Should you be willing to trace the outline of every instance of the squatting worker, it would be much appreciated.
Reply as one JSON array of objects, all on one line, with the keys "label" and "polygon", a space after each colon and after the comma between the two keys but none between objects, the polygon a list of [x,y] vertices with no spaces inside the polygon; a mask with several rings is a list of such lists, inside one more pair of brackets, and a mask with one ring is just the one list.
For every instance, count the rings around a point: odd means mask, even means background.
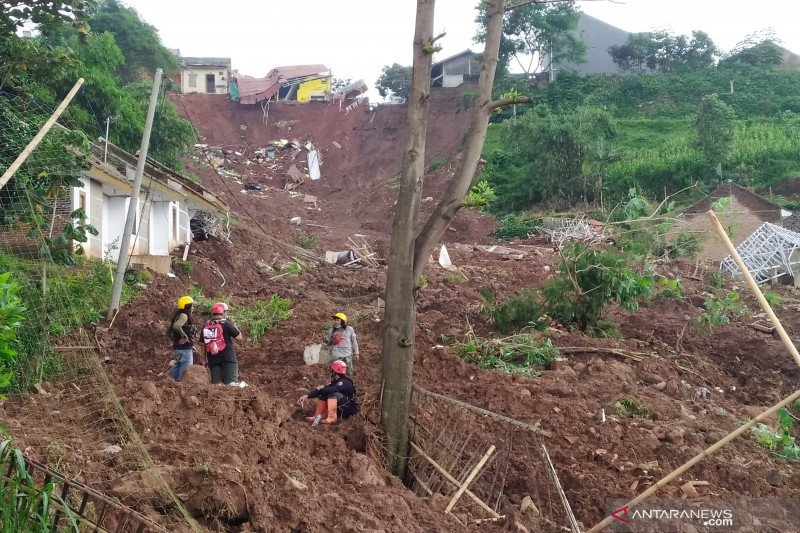
[{"label": "squatting worker", "polygon": [[352,381],[346,374],[347,368],[345,363],[340,360],[331,362],[332,378],[329,384],[319,386],[299,398],[297,402],[303,408],[307,399],[316,399],[315,414],[307,419],[312,422],[319,416],[326,415],[326,417],[321,419],[322,424],[334,424],[339,418],[346,419],[358,413],[359,409],[355,387]]}]

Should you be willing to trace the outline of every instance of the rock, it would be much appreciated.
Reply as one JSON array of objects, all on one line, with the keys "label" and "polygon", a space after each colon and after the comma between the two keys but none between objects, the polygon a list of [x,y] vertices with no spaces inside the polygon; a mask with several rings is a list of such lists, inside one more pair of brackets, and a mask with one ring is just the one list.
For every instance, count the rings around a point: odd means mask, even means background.
[{"label": "rock", "polygon": [[285,487],[290,490],[303,491],[308,490],[308,486],[288,474],[284,472],[286,478],[286,482]]},{"label": "rock", "polygon": [[657,374],[647,374],[642,376],[642,381],[648,385],[652,385],[659,384],[666,381],[659,375]]},{"label": "rock", "polygon": [[158,391],[156,386],[153,382],[147,381],[142,383],[141,388],[141,392],[144,396],[154,398],[158,398]]},{"label": "rock", "polygon": [[540,517],[540,512],[530,497],[526,495],[523,499],[520,504],[520,512],[524,514],[528,514],[533,517]]},{"label": "rock", "polygon": [[369,485],[385,486],[385,482],[375,466],[368,456],[358,453],[354,453],[350,458],[348,465],[353,478],[358,484]]},{"label": "rock", "polygon": [[576,395],[575,391],[570,387],[570,385],[564,382],[557,382],[552,384],[551,384],[544,389],[546,393],[551,394],[551,395],[564,398],[574,396]]},{"label": "rock", "polygon": [[121,452],[122,451],[122,447],[118,445],[109,445],[109,446],[103,449],[102,452],[103,453],[109,454],[113,455]]},{"label": "rock", "polygon": [[575,363],[573,367],[576,373],[580,374],[585,370],[586,366],[584,363],[578,362],[576,363]]},{"label": "rock", "polygon": [[770,485],[775,487],[779,487],[783,485],[784,481],[783,477],[778,469],[771,469],[765,473],[765,481]]},{"label": "rock", "polygon": [[237,454],[233,453],[228,453],[222,458],[222,463],[226,465],[237,466],[241,466],[244,464],[241,458]]},{"label": "rock", "polygon": [[677,428],[666,431],[665,440],[669,442],[678,446],[682,445],[684,441],[684,430],[681,428]]},{"label": "rock", "polygon": [[687,498],[695,498],[699,496],[694,486],[690,481],[680,487],[682,491]]},{"label": "rock", "polygon": [[663,390],[665,389],[667,385],[666,382],[662,381],[653,385],[653,389],[654,388],[657,390]]},{"label": "rock", "polygon": [[708,445],[713,444],[723,439],[726,435],[726,433],[719,431],[709,431],[705,436],[704,442]]},{"label": "rock", "polygon": [[[751,419],[754,419],[768,409],[765,407],[754,405],[745,405],[744,408],[745,415]],[[777,414],[771,416],[761,421],[761,422],[774,427],[777,426],[778,419],[777,418]]]}]

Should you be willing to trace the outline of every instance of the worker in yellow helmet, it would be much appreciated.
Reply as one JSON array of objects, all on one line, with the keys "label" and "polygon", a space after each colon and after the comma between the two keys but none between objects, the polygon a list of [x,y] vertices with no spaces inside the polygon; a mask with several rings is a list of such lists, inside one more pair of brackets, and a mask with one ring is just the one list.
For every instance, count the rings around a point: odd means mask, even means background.
[{"label": "worker in yellow helmet", "polygon": [[326,345],[331,346],[331,359],[334,361],[339,360],[344,361],[347,366],[347,370],[346,375],[352,377],[354,373],[353,359],[359,358],[359,349],[356,334],[353,327],[349,326],[347,316],[341,312],[337,312],[333,317],[333,324],[326,335],[324,340]]},{"label": "worker in yellow helmet", "polygon": [[193,364],[193,338],[195,337],[197,330],[192,321],[192,313],[193,299],[189,296],[183,296],[178,299],[176,308],[172,313],[168,335],[172,339],[173,357],[172,378],[176,381],[181,379],[186,369]]}]

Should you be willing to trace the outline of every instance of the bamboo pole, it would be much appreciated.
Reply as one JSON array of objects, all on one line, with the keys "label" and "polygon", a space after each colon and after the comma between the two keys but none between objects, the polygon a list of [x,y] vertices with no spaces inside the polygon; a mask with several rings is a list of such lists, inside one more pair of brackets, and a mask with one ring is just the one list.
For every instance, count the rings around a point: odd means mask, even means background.
[{"label": "bamboo pole", "polygon": [[770,319],[779,334],[781,339],[799,366],[800,366],[800,354],[785,330],[750,273],[727,234],[712,210],[709,210],[707,213],[717,233],[722,240],[742,274],[747,284],[758,300],[762,308]]},{"label": "bamboo pole", "polygon": [[[633,508],[706,457],[710,456],[731,441],[747,431],[757,423],[769,417],[775,413],[781,408],[795,401],[800,398],[800,389],[796,392],[753,419],[749,421],[716,443],[704,450],[675,470],[660,480],[640,495],[635,498],[622,507]],[[595,533],[604,529],[616,518],[609,516],[585,533]]]},{"label": "bamboo pole", "polygon": [[486,462],[496,449],[494,445],[491,446],[472,470],[461,486],[460,486],[451,500],[445,510],[445,514],[449,514],[458,501],[474,480],[483,467]]},{"label": "bamboo pole", "polygon": [[556,471],[545,445],[542,442],[541,447],[541,453],[549,472],[563,505],[570,524],[571,533],[580,533],[580,528],[575,517],[565,493],[561,485]]},{"label": "bamboo pole", "polygon": [[80,88],[84,81],[84,78],[79,78],[71,90],[38,132],[3,174],[0,178],[0,189],[2,189],[32,152],[40,143],[64,111]]},{"label": "bamboo pole", "polygon": [[467,410],[473,411],[482,415],[505,422],[529,431],[533,433],[549,437],[553,434],[550,431],[541,429],[538,422],[533,425],[510,418],[456,399],[429,391],[414,384],[413,389],[418,392],[446,402],[448,402]]},{"label": "bamboo pole", "polygon": [[[458,487],[460,486],[457,480],[434,460],[413,442],[409,442],[410,446],[422,457],[441,473],[446,479]],[[499,518],[500,515],[468,489],[465,489],[464,493],[472,499],[477,504],[494,518]]]}]

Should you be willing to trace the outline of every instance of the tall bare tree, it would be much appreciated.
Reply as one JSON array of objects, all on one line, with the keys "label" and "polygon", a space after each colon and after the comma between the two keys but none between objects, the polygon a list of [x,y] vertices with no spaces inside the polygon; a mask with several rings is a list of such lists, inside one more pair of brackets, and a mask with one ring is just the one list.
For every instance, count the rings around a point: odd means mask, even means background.
[{"label": "tall bare tree", "polygon": [[433,31],[435,0],[417,0],[415,35],[413,45],[413,67],[407,114],[409,126],[404,152],[399,195],[393,225],[389,254],[383,341],[381,415],[386,438],[386,454],[390,469],[396,475],[404,478],[407,461],[408,435],[407,425],[410,403],[416,311],[414,296],[415,279],[413,275],[415,224],[418,216],[424,173],[425,142],[428,117],[428,100],[430,96],[430,76],[434,43]]},{"label": "tall bare tree", "polygon": [[424,175],[425,140],[430,92],[430,72],[435,41],[442,36],[433,36],[434,0],[418,0],[411,93],[408,102],[409,130],[404,153],[399,196],[392,231],[387,278],[382,364],[382,390],[381,411],[386,440],[386,453],[390,469],[396,476],[405,477],[408,454],[408,421],[412,382],[416,310],[414,290],[428,257],[460,208],[473,180],[487,131],[489,119],[494,109],[505,105],[530,102],[529,97],[519,96],[497,100],[491,100],[505,10],[532,3],[528,0],[513,2],[507,5],[506,0],[484,0],[489,11],[482,65],[465,149],[458,169],[441,202],[429,218],[419,236],[414,240],[414,228],[418,215]]}]

